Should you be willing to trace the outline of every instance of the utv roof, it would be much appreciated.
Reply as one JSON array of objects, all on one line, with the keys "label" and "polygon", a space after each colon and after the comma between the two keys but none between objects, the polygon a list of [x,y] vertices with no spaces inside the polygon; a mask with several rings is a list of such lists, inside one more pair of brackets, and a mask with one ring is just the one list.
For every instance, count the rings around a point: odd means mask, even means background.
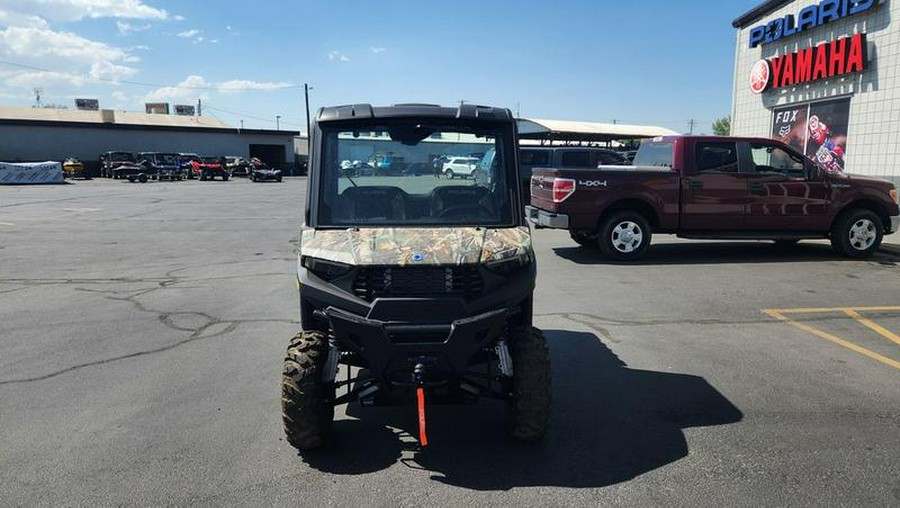
[{"label": "utv roof", "polygon": [[345,120],[414,117],[457,118],[461,119],[513,121],[513,115],[509,109],[469,104],[463,104],[458,107],[444,107],[428,104],[397,104],[385,107],[374,107],[369,104],[347,105],[321,108],[317,115],[317,122],[341,121]]}]

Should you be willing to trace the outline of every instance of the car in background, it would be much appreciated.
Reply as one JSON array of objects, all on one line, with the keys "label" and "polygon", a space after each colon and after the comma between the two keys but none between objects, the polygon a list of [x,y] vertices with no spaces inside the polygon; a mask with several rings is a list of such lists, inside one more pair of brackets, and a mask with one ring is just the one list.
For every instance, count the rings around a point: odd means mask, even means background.
[{"label": "car in background", "polygon": [[179,180],[183,180],[183,172],[179,162],[179,155],[175,153],[151,152],[143,152],[138,154],[137,159],[138,164],[144,167],[155,179],[160,180],[167,179],[171,181]]},{"label": "car in background", "polygon": [[91,177],[85,169],[84,165],[78,158],[72,157],[67,157],[62,165],[63,173],[64,178],[83,178],[87,180],[91,179]]},{"label": "car in background", "polygon": [[448,161],[443,164],[442,171],[443,175],[448,179],[453,179],[458,176],[464,178],[472,176],[479,162],[479,158],[469,157],[450,157]]},{"label": "car in background", "polygon": [[192,179],[196,176],[193,171],[193,163],[199,160],[200,156],[195,153],[179,153],[178,156],[179,166],[181,167],[184,177],[188,179]]},{"label": "car in background", "polygon": [[118,178],[114,169],[125,163],[136,163],[135,155],[131,152],[119,151],[107,151],[99,155],[100,167],[100,176],[104,178]]},{"label": "car in background", "polygon": [[273,181],[282,182],[282,175],[281,170],[267,166],[264,164],[260,166],[253,166],[251,170],[250,169],[249,179],[254,182],[267,181]]},{"label": "car in background", "polygon": [[192,171],[198,176],[200,181],[211,180],[218,176],[224,181],[228,180],[230,175],[222,163],[222,158],[211,156],[202,156],[192,164]]},{"label": "car in background", "polygon": [[249,175],[251,166],[251,162],[241,156],[225,156],[225,169],[229,172],[230,176],[237,177],[245,177]]},{"label": "car in background", "polygon": [[372,173],[377,176],[402,175],[406,170],[408,165],[402,156],[398,156],[393,153],[376,153],[369,158],[366,164],[372,168]]}]

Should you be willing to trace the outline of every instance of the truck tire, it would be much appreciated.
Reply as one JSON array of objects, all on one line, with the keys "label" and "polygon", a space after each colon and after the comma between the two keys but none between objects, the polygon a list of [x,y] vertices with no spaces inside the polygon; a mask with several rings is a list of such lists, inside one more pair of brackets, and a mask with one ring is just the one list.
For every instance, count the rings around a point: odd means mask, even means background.
[{"label": "truck tire", "polygon": [[146,183],[148,180],[147,175],[143,174],[140,174],[138,177],[139,182],[142,183]]},{"label": "truck tire", "polygon": [[229,179],[229,175],[227,174],[221,174],[223,182],[224,181],[228,181]]},{"label": "truck tire", "polygon": [[639,259],[646,251],[651,241],[652,233],[648,221],[640,213],[632,211],[618,211],[605,218],[600,227],[597,241],[601,251],[606,257],[620,261],[631,261]]},{"label": "truck tire", "polygon": [[592,247],[596,246],[596,240],[587,234],[571,231],[570,232],[570,238],[581,246],[586,247]]},{"label": "truck tire", "polygon": [[875,212],[865,209],[851,209],[838,217],[833,226],[830,234],[830,238],[833,249],[839,254],[847,257],[862,258],[871,256],[879,247],[883,239],[884,229],[882,221]]},{"label": "truck tire", "polygon": [[328,343],[326,334],[316,331],[302,331],[291,340],[287,349],[283,370],[282,387],[282,413],[284,430],[289,443],[299,450],[310,450],[322,447],[328,442],[333,424],[334,408],[333,404],[335,389],[333,383],[323,383],[322,371],[328,355]]},{"label": "truck tire", "polygon": [[513,375],[511,387],[512,396],[507,403],[507,419],[509,436],[516,440],[527,442],[536,442],[541,440],[546,432],[549,422],[552,388],[550,358],[545,337],[539,329],[529,326],[514,330],[510,348],[510,354],[513,364]]}]

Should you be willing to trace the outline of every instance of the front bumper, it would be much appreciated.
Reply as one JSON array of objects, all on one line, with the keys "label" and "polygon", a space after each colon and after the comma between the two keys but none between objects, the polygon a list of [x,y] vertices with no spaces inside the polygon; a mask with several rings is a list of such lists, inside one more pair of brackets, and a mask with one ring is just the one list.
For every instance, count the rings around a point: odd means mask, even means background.
[{"label": "front bumper", "polygon": [[887,223],[888,228],[885,232],[885,234],[891,234],[897,232],[900,228],[900,215],[890,216],[888,224]]},{"label": "front bumper", "polygon": [[460,317],[446,324],[412,323],[378,319],[395,314],[397,306],[407,307],[415,301],[386,300],[376,300],[368,317],[359,316],[329,306],[324,312],[329,321],[335,337],[344,349],[362,358],[379,384],[385,387],[413,387],[413,371],[419,365],[426,367],[425,386],[440,386],[451,383],[466,372],[472,360],[503,335],[506,327],[509,312],[505,309],[495,310],[471,317]]},{"label": "front bumper", "polygon": [[569,217],[565,214],[559,214],[551,212],[528,205],[525,207],[527,219],[534,224],[539,226],[558,229],[569,229]]}]

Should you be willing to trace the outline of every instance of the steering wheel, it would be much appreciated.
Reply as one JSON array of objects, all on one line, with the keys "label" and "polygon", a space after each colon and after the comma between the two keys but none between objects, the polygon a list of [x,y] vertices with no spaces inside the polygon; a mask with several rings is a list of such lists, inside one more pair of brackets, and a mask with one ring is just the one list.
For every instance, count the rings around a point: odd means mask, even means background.
[{"label": "steering wheel", "polygon": [[448,207],[439,211],[437,215],[438,218],[447,218],[452,216],[459,217],[469,216],[471,211],[480,216],[489,216],[492,212],[491,210],[479,204],[467,203],[469,204],[461,204]]}]

